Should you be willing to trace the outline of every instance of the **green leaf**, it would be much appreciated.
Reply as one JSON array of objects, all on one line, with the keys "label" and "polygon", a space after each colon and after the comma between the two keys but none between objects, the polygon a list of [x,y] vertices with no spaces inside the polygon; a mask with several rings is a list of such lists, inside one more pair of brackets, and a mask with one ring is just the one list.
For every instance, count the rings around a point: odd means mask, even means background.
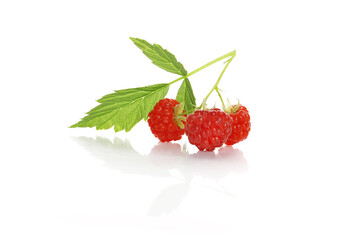
[{"label": "green leaf", "polygon": [[194,112],[196,105],[196,101],[191,84],[188,78],[185,78],[182,83],[178,91],[177,95],[176,100],[181,103],[184,102],[185,104],[184,108],[187,113],[191,113]]},{"label": "green leaf", "polygon": [[140,48],[143,52],[152,62],[152,63],[161,68],[169,72],[177,74],[182,76],[186,76],[187,72],[184,68],[182,64],[178,62],[174,55],[165,49],[163,49],[160,45],[156,44],[151,45],[151,44],[144,40],[138,38],[134,38],[130,37],[130,38],[134,43],[136,46]]},{"label": "green leaf", "polygon": [[97,130],[108,129],[114,126],[115,133],[122,130],[129,131],[142,119],[147,120],[148,114],[159,100],[165,97],[169,89],[169,84],[156,84],[138,88],[133,88],[115,91],[115,92],[104,96],[98,100],[100,104],[88,112],[86,116],[79,122],[71,126],[71,128],[80,127],[96,127]]}]

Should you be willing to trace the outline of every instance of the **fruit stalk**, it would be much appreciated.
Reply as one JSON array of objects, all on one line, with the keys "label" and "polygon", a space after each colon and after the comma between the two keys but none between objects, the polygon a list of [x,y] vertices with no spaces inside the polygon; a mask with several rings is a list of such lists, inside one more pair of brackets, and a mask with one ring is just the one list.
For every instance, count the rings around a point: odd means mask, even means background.
[{"label": "fruit stalk", "polygon": [[215,59],[200,67],[189,73],[185,76],[183,76],[170,82],[169,85],[170,85],[181,80],[185,78],[187,78],[208,67],[220,61],[229,57],[231,57],[228,61],[227,59],[227,63],[225,67],[218,80],[219,82],[228,65],[236,55],[236,50],[234,50],[220,57]]},{"label": "fruit stalk", "polygon": [[235,50],[234,53],[231,57],[231,58],[226,61],[226,64],[217,81],[213,87],[210,91],[206,96],[204,99],[203,103],[201,104],[199,108],[201,109],[206,103],[207,100],[214,90],[217,92],[220,99],[222,103],[223,107],[225,107],[225,105],[220,93],[218,86],[219,83],[221,79],[227,68],[236,55],[236,54]]}]

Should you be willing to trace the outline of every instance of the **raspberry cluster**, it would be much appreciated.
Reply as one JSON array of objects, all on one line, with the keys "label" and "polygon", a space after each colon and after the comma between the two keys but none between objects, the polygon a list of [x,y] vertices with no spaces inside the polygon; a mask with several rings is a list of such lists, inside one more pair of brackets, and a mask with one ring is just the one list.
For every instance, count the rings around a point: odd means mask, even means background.
[{"label": "raspberry cluster", "polygon": [[226,141],[231,133],[231,128],[233,120],[229,115],[222,111],[218,109],[211,110],[197,110],[192,114],[188,116],[185,131],[188,137],[190,143],[196,146],[199,150],[204,151],[213,151],[217,147],[221,147]]},{"label": "raspberry cluster", "polygon": [[213,151],[215,148],[220,147],[225,143],[227,145],[233,145],[247,138],[250,130],[250,116],[248,110],[240,104],[229,107],[223,111],[219,109],[201,110],[195,110],[195,112],[187,116],[184,110],[184,105],[179,103],[177,100],[165,98],[159,101],[149,115],[148,123],[153,134],[162,142],[175,141],[181,139],[185,132],[190,143],[196,146],[200,151]]},{"label": "raspberry cluster", "polygon": [[185,131],[184,128],[185,120],[186,115],[180,115],[184,113],[183,106],[181,106],[177,100],[165,98],[160,100],[155,106],[153,110],[149,113],[148,118],[149,116],[148,123],[153,134],[162,142],[166,142],[180,140]]},{"label": "raspberry cluster", "polygon": [[225,143],[225,144],[229,145],[233,145],[237,143],[246,139],[249,133],[251,126],[249,113],[246,107],[239,104],[234,106],[230,109],[229,114],[233,120],[232,127],[232,132]]}]

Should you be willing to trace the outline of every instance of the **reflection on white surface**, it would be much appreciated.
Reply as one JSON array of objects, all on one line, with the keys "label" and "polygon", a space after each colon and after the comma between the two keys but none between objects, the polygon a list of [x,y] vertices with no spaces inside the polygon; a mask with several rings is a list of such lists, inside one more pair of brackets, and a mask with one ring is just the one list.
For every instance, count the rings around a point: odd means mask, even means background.
[{"label": "reflection on white surface", "polygon": [[[113,141],[107,138],[101,137],[92,138],[88,137],[72,137],[76,142],[83,147],[93,156],[103,161],[105,166],[111,169],[119,171],[126,174],[138,174],[156,177],[171,177],[182,181],[176,184],[170,185],[163,189],[153,201],[147,215],[154,216],[170,213],[179,206],[193,184],[192,179],[197,176],[208,179],[213,180],[218,187],[202,185],[201,186],[234,198],[234,195],[230,193],[216,181],[232,173],[239,173],[247,171],[247,162],[243,155],[242,151],[229,146],[220,148],[218,153],[210,152],[198,152],[194,154],[190,154],[186,152],[186,146],[181,147],[178,143],[159,143],[152,148],[151,152],[147,155],[141,154],[134,149],[129,141],[115,137]],[[178,174],[174,175],[174,169]],[[180,173],[181,177],[177,177]]]}]

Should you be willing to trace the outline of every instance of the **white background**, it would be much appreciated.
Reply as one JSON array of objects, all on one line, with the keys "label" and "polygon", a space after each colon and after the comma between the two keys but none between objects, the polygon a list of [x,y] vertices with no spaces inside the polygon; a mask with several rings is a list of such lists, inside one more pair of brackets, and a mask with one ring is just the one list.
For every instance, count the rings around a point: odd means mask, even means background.
[{"label": "white background", "polygon": [[[5,1],[0,1],[0,102],[1,106],[0,199],[0,239],[204,239],[318,239],[360,239],[360,165],[359,142],[360,18],[358,1],[322,1],[318,0],[292,1],[81,1]],[[179,143],[161,144],[152,136],[146,123],[142,121],[130,133],[67,128],[82,118],[86,112],[96,105],[95,100],[115,90],[172,81],[178,77],[154,66],[129,39],[130,35],[160,44],[171,51],[189,72],[222,55],[236,49],[238,54],[226,72],[220,85],[225,97],[235,102],[237,98],[249,109],[253,127],[247,140],[229,148],[223,148],[212,153],[197,153],[196,148],[188,144],[185,136]],[[199,104],[216,80],[224,65],[219,62],[190,78]],[[175,97],[179,83],[171,87],[168,97]],[[209,100],[210,105],[219,103],[215,96]]]}]

